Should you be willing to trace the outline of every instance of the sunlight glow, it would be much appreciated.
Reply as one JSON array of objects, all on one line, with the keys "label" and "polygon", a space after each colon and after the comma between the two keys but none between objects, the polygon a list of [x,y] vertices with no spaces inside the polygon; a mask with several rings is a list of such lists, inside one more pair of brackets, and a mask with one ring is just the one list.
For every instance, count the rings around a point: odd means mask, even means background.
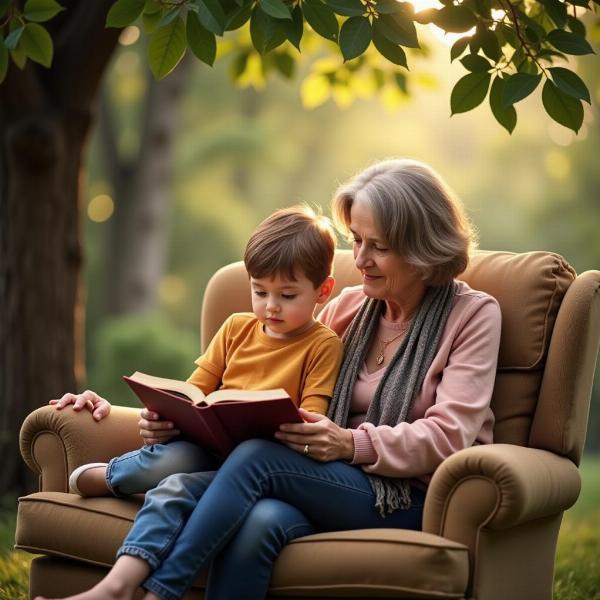
[{"label": "sunlight glow", "polygon": [[92,198],[89,203],[87,209],[87,213],[90,220],[98,223],[102,223],[108,220],[112,215],[114,211],[114,201],[108,194],[101,194]]}]

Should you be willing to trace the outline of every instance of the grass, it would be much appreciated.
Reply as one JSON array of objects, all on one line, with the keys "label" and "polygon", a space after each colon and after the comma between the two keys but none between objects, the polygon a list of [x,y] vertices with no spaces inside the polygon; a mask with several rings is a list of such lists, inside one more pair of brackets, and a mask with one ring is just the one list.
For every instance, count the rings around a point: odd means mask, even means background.
[{"label": "grass", "polygon": [[[600,600],[600,456],[587,456],[583,462],[581,468],[583,484],[581,494],[577,503],[573,508],[565,513],[558,541],[553,600]],[[12,550],[15,524],[14,499],[3,499],[0,503],[0,600],[27,600],[28,576],[28,567],[32,557],[28,553]]]}]

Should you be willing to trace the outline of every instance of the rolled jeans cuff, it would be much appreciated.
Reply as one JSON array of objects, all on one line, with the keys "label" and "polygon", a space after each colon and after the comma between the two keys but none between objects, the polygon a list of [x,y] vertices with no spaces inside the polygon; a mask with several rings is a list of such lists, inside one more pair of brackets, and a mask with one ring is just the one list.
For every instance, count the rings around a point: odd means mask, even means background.
[{"label": "rolled jeans cuff", "polygon": [[161,560],[155,555],[149,552],[142,548],[136,546],[130,545],[124,545],[119,548],[116,554],[116,558],[125,555],[131,556],[143,559],[144,561],[148,563],[152,570],[152,571],[156,570],[161,563]]},{"label": "rolled jeans cuff", "polygon": [[105,479],[106,485],[109,491],[116,497],[123,498],[128,497],[124,494],[120,494],[110,483],[112,472],[113,467],[115,462],[119,457],[111,459],[108,463],[105,473]]},{"label": "rolled jeans cuff", "polygon": [[181,593],[176,593],[174,592],[157,581],[150,577],[143,582],[142,586],[144,589],[157,595],[164,600],[181,600]]}]

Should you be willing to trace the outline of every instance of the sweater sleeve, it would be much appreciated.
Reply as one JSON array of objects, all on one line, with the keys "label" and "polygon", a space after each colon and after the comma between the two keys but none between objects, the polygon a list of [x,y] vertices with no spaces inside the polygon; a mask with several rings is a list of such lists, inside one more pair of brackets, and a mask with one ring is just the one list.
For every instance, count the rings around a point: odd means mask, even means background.
[{"label": "sweater sleeve", "polygon": [[360,424],[354,434],[356,451],[353,463],[360,463],[365,472],[392,477],[419,477],[431,474],[443,460],[458,450],[472,446],[490,413],[489,408],[494,384],[499,346],[501,318],[498,304],[491,296],[485,296],[472,310],[465,314],[454,337],[448,358],[431,404],[425,411],[422,417],[412,422],[404,422],[394,426],[376,426],[370,423]]}]

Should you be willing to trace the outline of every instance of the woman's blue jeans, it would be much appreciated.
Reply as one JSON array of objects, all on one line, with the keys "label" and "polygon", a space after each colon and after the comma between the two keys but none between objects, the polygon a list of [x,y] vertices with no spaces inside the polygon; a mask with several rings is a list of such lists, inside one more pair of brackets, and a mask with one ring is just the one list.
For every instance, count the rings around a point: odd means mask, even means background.
[{"label": "woman's blue jeans", "polygon": [[144,493],[158,485],[165,477],[177,473],[191,473],[217,469],[222,461],[196,444],[182,440],[176,440],[163,444],[157,444],[143,447],[112,459],[108,464],[106,472],[106,482],[108,487],[114,495],[120,497],[135,494]]},{"label": "woman's blue jeans", "polygon": [[138,556],[148,562],[154,572],[142,585],[166,600],[178,600],[191,585],[197,574],[205,567],[210,567],[206,596],[208,600],[262,599],[267,595],[273,564],[283,546],[295,538],[315,532],[367,528],[421,528],[424,492],[412,487],[412,507],[408,510],[398,510],[383,518],[375,506],[375,497],[367,477],[361,469],[343,462],[320,463],[275,442],[263,440],[249,440],[236,447],[217,472],[171,475],[146,494],[146,500],[118,554]]}]

